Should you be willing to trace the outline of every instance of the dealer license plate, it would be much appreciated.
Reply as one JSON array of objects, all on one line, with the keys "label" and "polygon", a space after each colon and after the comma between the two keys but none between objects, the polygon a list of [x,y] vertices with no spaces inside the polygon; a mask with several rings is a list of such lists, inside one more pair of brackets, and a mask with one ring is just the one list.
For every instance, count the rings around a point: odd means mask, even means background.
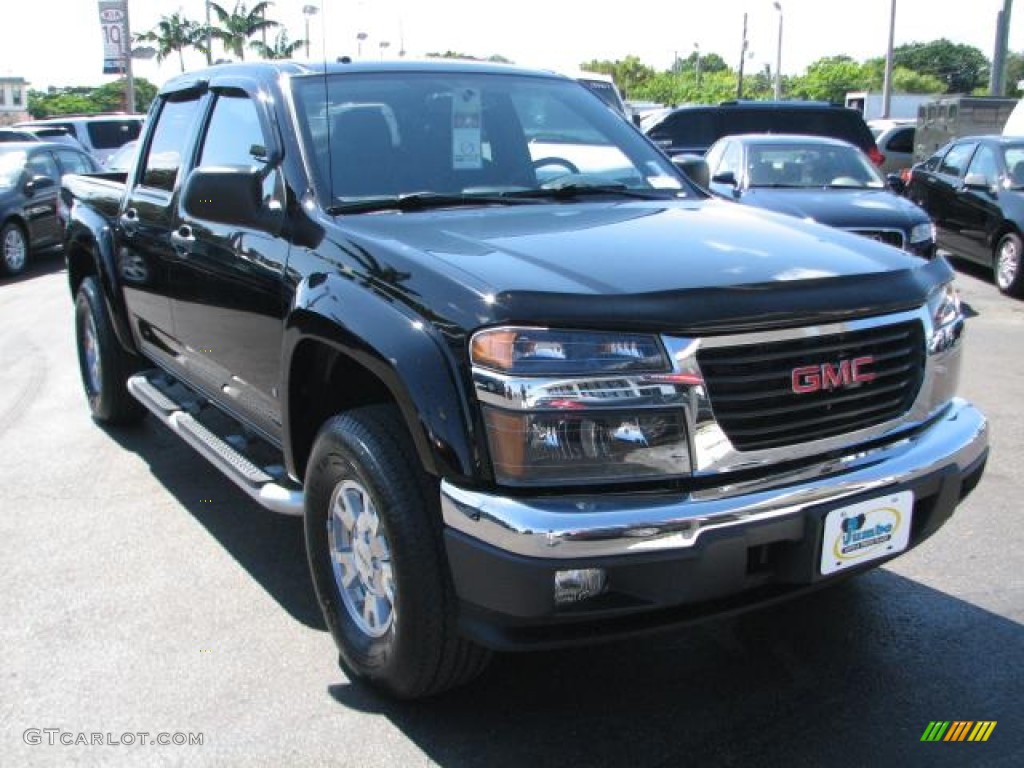
[{"label": "dealer license plate", "polygon": [[913,492],[903,491],[830,511],[825,518],[820,569],[823,576],[903,551],[908,545],[913,505]]}]

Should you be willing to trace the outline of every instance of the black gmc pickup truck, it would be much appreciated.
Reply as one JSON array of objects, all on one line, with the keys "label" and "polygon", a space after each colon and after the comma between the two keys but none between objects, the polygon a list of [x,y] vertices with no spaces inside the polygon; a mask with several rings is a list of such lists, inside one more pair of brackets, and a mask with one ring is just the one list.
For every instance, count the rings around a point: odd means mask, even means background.
[{"label": "black gmc pickup truck", "polygon": [[183,75],[163,86],[150,111],[133,170],[126,176],[66,176],[60,203],[82,378],[95,421],[113,426],[154,414],[264,507],[304,517],[309,561],[318,597],[347,673],[401,697],[423,696],[465,682],[481,671],[491,650],[542,648],[627,635],[778,601],[882,563],[934,534],[981,478],[988,449],[987,421],[973,406],[955,396],[965,323],[949,267],[855,235],[711,199],[638,131],[580,84],[553,74],[490,65],[436,61],[427,63],[239,64]]}]

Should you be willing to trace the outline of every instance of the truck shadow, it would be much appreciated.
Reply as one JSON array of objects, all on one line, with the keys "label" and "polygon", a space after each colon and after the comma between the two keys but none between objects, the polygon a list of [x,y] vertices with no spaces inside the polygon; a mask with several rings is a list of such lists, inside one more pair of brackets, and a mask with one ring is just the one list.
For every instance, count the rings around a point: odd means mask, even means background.
[{"label": "truck shadow", "polygon": [[187,512],[192,515],[283,609],[300,623],[313,629],[327,631],[316,599],[306,560],[303,525],[300,518],[281,515],[266,510],[250,499],[189,446],[148,415],[141,428],[107,430],[108,435],[122,447],[134,453],[147,463],[153,475]]},{"label": "truck shadow", "polygon": [[[348,708],[385,715],[435,763],[446,766],[740,766],[1015,765],[1022,748],[1019,660],[1024,657],[1024,632],[1020,625],[883,569],[780,607],[638,640],[582,649],[499,657],[486,675],[468,687],[419,703],[391,703],[358,684],[330,685],[328,694]],[[920,738],[931,720],[996,720],[998,738],[984,744],[922,744]]]}]

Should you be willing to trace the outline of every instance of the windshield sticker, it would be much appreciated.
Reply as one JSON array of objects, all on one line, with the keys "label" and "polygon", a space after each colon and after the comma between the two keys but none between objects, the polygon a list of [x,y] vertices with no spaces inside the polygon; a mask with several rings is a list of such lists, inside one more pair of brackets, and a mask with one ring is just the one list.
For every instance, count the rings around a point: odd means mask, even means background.
[{"label": "windshield sticker", "polygon": [[473,170],[482,168],[481,135],[481,123],[482,111],[480,90],[475,88],[464,88],[457,92],[452,101],[453,119],[452,142],[453,170]]}]

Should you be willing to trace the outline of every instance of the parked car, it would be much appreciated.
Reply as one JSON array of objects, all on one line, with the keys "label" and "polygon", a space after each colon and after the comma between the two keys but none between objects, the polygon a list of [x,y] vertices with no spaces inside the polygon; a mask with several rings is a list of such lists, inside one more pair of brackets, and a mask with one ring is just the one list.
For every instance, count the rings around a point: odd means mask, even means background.
[{"label": "parked car", "polygon": [[66,173],[88,173],[98,171],[100,167],[86,152],[64,145],[35,141],[0,144],[0,272],[9,275],[20,274],[26,267],[31,250],[61,243],[61,232],[57,217],[57,196],[60,177]]},{"label": "parked car", "polygon": [[99,162],[101,163],[118,148],[128,141],[137,139],[144,119],[143,115],[116,114],[112,115],[64,116],[14,124],[16,128],[38,129],[45,128],[62,128]]},{"label": "parked car", "polygon": [[813,136],[752,134],[726,137],[712,146],[706,157],[710,177],[709,188],[717,195],[745,204],[819,222],[878,240],[927,258],[933,257],[935,251],[934,230],[928,215],[920,207],[893,191],[865,155],[848,142]]},{"label": "parked car", "polygon": [[678,107],[665,114],[645,128],[646,134],[671,156],[679,154],[704,154],[711,145],[724,136],[755,133],[791,134],[826,136],[845,140],[863,150],[877,166],[883,159],[860,112],[825,102],[797,101],[730,101],[715,105],[690,105]]},{"label": "parked car", "polygon": [[878,168],[884,173],[899,174],[913,165],[914,142],[916,126],[916,119],[876,119],[869,120],[867,124],[875,139],[877,147],[884,158]]},{"label": "parked car", "polygon": [[929,213],[937,227],[938,246],[960,256],[993,268],[996,285],[1003,293],[1024,298],[1024,266],[1022,262],[1022,233],[1024,229],[1024,137],[989,135],[965,137],[947,144],[926,161],[913,168],[906,195]]}]

